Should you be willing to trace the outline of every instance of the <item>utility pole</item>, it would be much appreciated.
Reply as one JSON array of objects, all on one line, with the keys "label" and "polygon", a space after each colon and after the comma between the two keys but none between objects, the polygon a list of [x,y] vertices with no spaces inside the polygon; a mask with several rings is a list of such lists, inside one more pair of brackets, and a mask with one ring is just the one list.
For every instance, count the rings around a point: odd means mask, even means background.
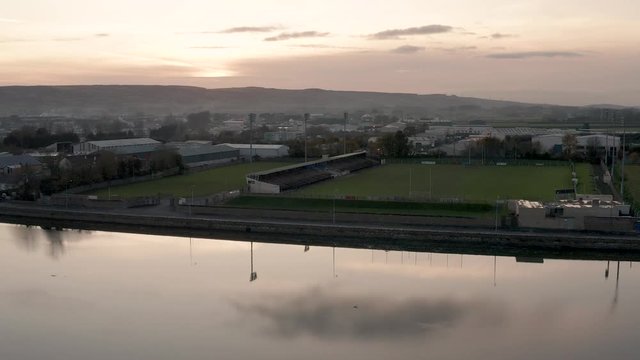
[{"label": "utility pole", "polygon": [[343,154],[346,154],[347,150],[346,149],[346,136],[347,128],[348,116],[348,112],[344,112],[344,119],[343,138]]},{"label": "utility pole", "polygon": [[624,202],[624,183],[625,177],[624,168],[625,164],[626,144],[626,127],[624,119],[624,115],[622,115],[623,135],[622,157],[621,170],[621,178],[620,195],[621,193],[623,204]]},{"label": "utility pole", "polygon": [[306,163],[308,158],[307,153],[307,122],[309,119],[309,113],[305,113],[304,116],[304,160]]},{"label": "utility pole", "polygon": [[249,115],[250,135],[250,145],[249,162],[252,163],[253,157],[253,124],[256,118],[256,114],[254,113],[250,113]]}]

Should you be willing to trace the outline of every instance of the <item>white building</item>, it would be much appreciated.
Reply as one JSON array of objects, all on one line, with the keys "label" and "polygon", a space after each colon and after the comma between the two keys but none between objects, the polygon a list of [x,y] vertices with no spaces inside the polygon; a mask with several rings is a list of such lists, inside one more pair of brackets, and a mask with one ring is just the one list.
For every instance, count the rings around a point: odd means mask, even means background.
[{"label": "white building", "polygon": [[[576,151],[581,153],[586,154],[589,148],[595,148],[599,152],[605,152],[609,154],[617,154],[621,144],[620,137],[602,134],[594,134],[590,135],[576,136],[576,140],[577,144]],[[556,134],[551,134],[536,136],[532,138],[532,143],[539,142],[543,152],[556,153],[562,153],[563,149],[563,139],[566,134],[562,133],[554,133]]]},{"label": "white building", "polygon": [[538,228],[572,230],[612,231],[623,232],[634,232],[634,225],[638,219],[630,217],[630,205],[614,201],[603,201],[597,198],[584,199],[580,200],[565,200],[549,204],[543,204],[539,202],[523,200],[509,200],[509,209],[518,218],[518,226],[528,228]]}]

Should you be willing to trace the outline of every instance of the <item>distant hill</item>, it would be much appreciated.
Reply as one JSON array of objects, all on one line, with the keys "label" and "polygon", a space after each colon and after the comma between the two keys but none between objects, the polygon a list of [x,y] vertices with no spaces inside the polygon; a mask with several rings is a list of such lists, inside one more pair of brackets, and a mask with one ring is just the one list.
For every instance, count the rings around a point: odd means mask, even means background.
[{"label": "distant hill", "polygon": [[437,94],[427,95],[392,93],[323,90],[319,89],[287,90],[252,87],[240,88],[210,89],[185,86],[160,86],[97,85],[93,86],[16,86],[0,87],[0,116],[19,115],[64,115],[87,116],[143,113],[162,115],[171,113],[178,114],[207,110],[214,112],[241,113],[253,112],[330,113],[338,114],[344,111],[402,111],[407,113],[460,119],[505,117],[514,118],[539,117],[554,111],[571,111],[571,107],[548,105],[539,105]]}]

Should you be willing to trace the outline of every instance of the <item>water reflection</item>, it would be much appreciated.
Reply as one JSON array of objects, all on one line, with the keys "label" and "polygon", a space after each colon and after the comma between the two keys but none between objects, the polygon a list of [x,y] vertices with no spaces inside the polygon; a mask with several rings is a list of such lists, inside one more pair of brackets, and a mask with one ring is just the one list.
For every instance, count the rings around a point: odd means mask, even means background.
[{"label": "water reflection", "polygon": [[617,306],[618,302],[619,288],[620,268],[620,263],[618,260],[616,268],[616,279],[615,290],[613,299],[611,307],[611,312],[614,312]]},{"label": "water reflection", "polygon": [[359,295],[341,295],[315,288],[303,293],[286,297],[280,296],[266,297],[254,302],[234,303],[240,313],[264,322],[266,326],[264,330],[269,334],[288,338],[304,335],[308,335],[320,338],[331,339],[348,337],[361,340],[402,338],[423,336],[442,331],[462,324],[484,328],[500,326],[508,318],[505,304],[487,301],[462,301],[451,298],[434,299],[426,298],[415,298],[402,300],[380,297],[371,297]]},{"label": "water reflection", "polygon": [[[640,315],[635,306],[640,300],[640,269],[624,262],[549,260],[537,253],[513,257],[446,253],[439,248],[430,251],[361,249],[315,246],[312,253],[302,242],[295,245],[198,239],[170,237],[101,232],[83,233],[72,231],[47,232],[41,229],[0,225],[0,302],[0,360],[37,359],[115,359],[198,360],[214,356],[223,358],[318,359],[464,358],[495,359],[583,359],[636,358]],[[498,269],[501,286],[496,289]],[[58,257],[53,260],[52,245]]]},{"label": "water reflection", "polygon": [[86,235],[91,234],[91,231],[81,230],[59,229],[52,228],[50,229],[44,229],[39,227],[14,225],[8,227],[11,237],[19,248],[29,252],[35,252],[38,248],[39,244],[44,241],[47,245],[46,254],[54,259],[60,259],[65,253],[65,243],[81,241]]},{"label": "water reflection", "polygon": [[254,266],[253,247],[253,242],[251,242],[251,250],[250,271],[250,282],[257,280],[257,272],[254,271]]}]

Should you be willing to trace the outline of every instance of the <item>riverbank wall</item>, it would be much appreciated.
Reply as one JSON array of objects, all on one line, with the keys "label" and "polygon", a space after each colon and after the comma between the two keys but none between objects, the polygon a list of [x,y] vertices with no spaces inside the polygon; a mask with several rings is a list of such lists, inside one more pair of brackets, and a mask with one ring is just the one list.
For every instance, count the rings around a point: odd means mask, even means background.
[{"label": "riverbank wall", "polygon": [[519,232],[515,231],[491,231],[484,229],[467,229],[422,227],[380,226],[368,224],[342,224],[256,219],[209,218],[198,216],[188,216],[178,212],[171,216],[139,213],[106,212],[84,209],[69,209],[47,208],[22,205],[0,206],[0,221],[14,223],[56,227],[159,234],[171,234],[200,236],[210,238],[250,240],[255,238],[272,239],[277,243],[280,238],[292,243],[308,244],[312,242],[327,246],[361,247],[383,249],[405,248],[410,249],[431,249],[436,252],[440,249],[461,248],[469,249],[475,252],[494,249],[525,249],[529,251],[551,251],[564,253],[596,251],[623,254],[628,253],[640,254],[640,236],[607,236],[574,232],[554,233]]}]

